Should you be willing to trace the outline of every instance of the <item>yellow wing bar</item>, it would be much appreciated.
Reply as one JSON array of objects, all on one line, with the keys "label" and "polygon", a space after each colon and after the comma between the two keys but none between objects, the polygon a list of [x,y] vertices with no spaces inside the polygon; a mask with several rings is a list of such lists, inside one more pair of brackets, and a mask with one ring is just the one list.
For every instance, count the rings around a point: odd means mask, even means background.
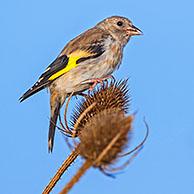
[{"label": "yellow wing bar", "polygon": [[68,63],[65,68],[62,69],[54,74],[50,77],[49,78],[50,82],[51,81],[57,78],[66,73],[77,66],[78,64],[76,63],[78,59],[85,57],[93,56],[94,54],[89,53],[91,52],[84,51],[78,50],[80,51],[76,51],[68,56],[69,60],[68,59]]}]

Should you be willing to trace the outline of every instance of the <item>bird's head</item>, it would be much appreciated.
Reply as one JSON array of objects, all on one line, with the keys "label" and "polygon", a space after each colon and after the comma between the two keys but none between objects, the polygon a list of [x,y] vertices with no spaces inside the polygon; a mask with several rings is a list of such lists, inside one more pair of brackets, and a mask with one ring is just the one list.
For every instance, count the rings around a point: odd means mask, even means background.
[{"label": "bird's head", "polygon": [[113,37],[117,39],[125,45],[127,43],[131,36],[140,35],[144,34],[142,32],[142,31],[135,26],[133,24],[129,19],[124,17],[118,16],[113,16],[108,18],[107,18],[102,21],[101,22],[97,24],[97,26],[105,30],[108,30],[111,34]]}]

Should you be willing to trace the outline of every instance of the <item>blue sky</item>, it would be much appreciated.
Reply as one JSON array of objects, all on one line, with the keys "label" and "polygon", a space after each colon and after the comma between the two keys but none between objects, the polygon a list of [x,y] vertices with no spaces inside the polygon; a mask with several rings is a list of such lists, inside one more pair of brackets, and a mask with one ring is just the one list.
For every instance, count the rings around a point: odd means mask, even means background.
[{"label": "blue sky", "polygon": [[[177,1],[160,0],[134,1],[127,0],[113,1],[79,1],[75,2],[58,0],[52,1],[40,0],[28,1],[22,0],[12,1],[8,0],[0,2],[1,32],[0,30],[1,79],[0,86],[1,90],[0,101],[1,135],[0,147],[1,151],[0,161],[1,171],[0,175],[1,193],[12,194],[31,194],[40,193],[69,153],[68,149],[61,134],[57,132],[53,155],[47,153],[47,139],[49,116],[49,96],[47,92],[43,91],[21,104],[17,100],[23,92],[34,83],[39,76],[69,40],[85,30],[93,26],[98,22],[108,16],[115,15],[120,15],[130,18],[136,26],[144,31],[144,36],[134,37],[125,48],[124,57],[121,67],[114,75],[118,79],[130,77],[130,85],[132,97],[132,103],[131,112],[138,110],[134,126],[134,136],[131,147],[135,146],[143,137],[145,133],[145,128],[142,120],[145,115],[150,127],[150,136],[144,148],[140,154],[126,170],[113,179],[106,177],[97,170],[91,169],[87,173],[73,189],[70,193],[116,193],[151,194],[162,194],[167,193],[174,194],[193,193],[194,177],[194,132],[194,80],[193,76],[194,68],[193,56],[194,52],[194,29],[193,22],[194,14],[193,10],[194,4],[193,0]],[[64,175],[52,193],[58,193],[83,162],[79,159]]]}]

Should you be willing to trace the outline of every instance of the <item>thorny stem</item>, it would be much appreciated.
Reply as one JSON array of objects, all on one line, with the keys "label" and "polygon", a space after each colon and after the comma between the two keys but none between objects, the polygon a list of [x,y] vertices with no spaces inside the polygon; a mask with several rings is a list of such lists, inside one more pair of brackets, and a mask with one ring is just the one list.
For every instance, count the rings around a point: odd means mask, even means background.
[{"label": "thorny stem", "polygon": [[63,163],[54,176],[49,183],[45,188],[42,194],[49,194],[59,180],[63,174],[72,163],[77,157],[79,154],[78,148],[79,147],[75,148],[69,156]]},{"label": "thorny stem", "polygon": [[66,185],[60,193],[60,194],[64,194],[68,193],[70,189],[74,186],[74,184],[78,182],[79,180],[85,173],[93,164],[93,162],[88,160],[87,159],[84,163],[74,176]]}]

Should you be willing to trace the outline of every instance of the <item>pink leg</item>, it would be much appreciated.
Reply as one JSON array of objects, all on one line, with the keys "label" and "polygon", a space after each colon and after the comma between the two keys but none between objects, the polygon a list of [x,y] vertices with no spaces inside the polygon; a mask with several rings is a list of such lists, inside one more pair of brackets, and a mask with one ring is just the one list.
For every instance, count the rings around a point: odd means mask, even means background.
[{"label": "pink leg", "polygon": [[107,81],[105,80],[112,78],[110,79],[114,79],[115,78],[111,75],[108,75],[108,76],[101,78],[95,78],[86,80],[80,83],[83,84],[92,84],[89,89],[89,91],[92,91],[98,83],[100,83],[102,87],[103,83],[103,81]]}]

